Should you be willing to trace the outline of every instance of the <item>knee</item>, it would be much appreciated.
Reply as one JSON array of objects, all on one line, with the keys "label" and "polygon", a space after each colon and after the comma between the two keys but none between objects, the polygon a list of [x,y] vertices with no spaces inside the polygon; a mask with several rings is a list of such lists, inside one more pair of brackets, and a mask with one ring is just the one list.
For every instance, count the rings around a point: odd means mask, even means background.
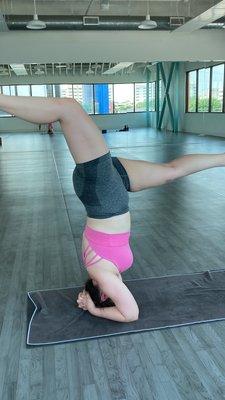
[{"label": "knee", "polygon": [[60,109],[61,120],[69,115],[71,115],[71,112],[75,112],[74,111],[77,107],[78,104],[77,101],[71,98],[60,98],[56,99],[58,106]]}]

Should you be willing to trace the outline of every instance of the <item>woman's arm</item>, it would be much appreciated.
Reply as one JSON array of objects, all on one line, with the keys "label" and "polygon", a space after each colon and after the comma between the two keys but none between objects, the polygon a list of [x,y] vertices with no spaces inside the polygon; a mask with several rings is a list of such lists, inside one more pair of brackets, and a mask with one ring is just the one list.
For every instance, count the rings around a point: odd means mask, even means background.
[{"label": "woman's arm", "polygon": [[120,311],[114,306],[115,307],[109,307],[101,308],[95,307],[95,308],[91,314],[95,316],[108,319],[120,322],[131,322],[137,320],[138,318],[134,317],[129,319],[122,315]]},{"label": "woman's arm", "polygon": [[115,305],[114,307],[110,307],[100,308],[95,306],[90,296],[87,292],[80,293],[78,297],[78,303],[79,307],[89,311],[93,315],[104,318],[121,322],[129,322],[134,321],[138,319],[139,311],[138,306],[133,296],[125,284],[115,275],[111,273],[104,272],[100,272],[96,278],[103,293],[109,297],[113,301]]},{"label": "woman's arm", "polygon": [[93,315],[99,317],[108,319],[120,322],[130,322],[134,321],[138,319],[139,318],[135,316],[131,317],[126,317],[115,307],[117,306],[101,308],[95,306],[89,294],[90,293],[88,293],[84,291],[79,294],[77,302],[78,302],[78,307],[88,311]]}]

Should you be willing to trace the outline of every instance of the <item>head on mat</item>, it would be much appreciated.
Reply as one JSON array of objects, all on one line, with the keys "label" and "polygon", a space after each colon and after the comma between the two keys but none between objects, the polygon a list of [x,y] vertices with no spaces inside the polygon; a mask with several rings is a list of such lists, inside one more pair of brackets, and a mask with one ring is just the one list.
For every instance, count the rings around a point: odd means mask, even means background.
[{"label": "head on mat", "polygon": [[98,282],[93,279],[90,278],[86,281],[85,286],[85,290],[90,296],[96,307],[102,307],[100,308],[106,307],[110,307],[115,306],[115,305],[111,299],[104,294],[101,290],[98,285]]}]

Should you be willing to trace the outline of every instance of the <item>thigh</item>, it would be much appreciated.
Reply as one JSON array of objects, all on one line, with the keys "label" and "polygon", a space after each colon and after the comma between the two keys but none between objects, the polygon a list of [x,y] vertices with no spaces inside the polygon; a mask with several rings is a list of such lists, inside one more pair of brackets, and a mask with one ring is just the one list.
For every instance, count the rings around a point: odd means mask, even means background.
[{"label": "thigh", "polygon": [[61,115],[60,123],[66,140],[71,153],[76,163],[83,163],[94,159],[106,154],[109,150],[106,144],[101,132],[93,120],[77,102],[70,99],[60,99],[62,105],[63,111],[61,111],[62,117]]},{"label": "thigh", "polygon": [[121,163],[124,167],[128,175],[130,181],[131,191],[135,192],[136,191],[144,190],[145,189],[162,185],[172,180],[173,180],[173,168],[167,164],[154,163],[142,160],[133,160],[121,158],[118,158]]}]

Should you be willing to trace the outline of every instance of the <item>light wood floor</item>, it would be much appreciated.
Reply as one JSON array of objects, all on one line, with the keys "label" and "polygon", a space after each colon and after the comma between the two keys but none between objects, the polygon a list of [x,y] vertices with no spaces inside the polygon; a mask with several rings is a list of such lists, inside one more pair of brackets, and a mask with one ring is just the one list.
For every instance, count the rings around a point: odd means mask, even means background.
[{"label": "light wood floor", "polygon": [[[58,134],[52,137],[35,133],[17,134],[2,134],[3,146],[0,150],[0,400],[7,400],[164,400],[225,400],[225,321],[195,325],[191,326],[54,346],[34,348],[25,348],[26,329],[26,291],[77,285],[82,284],[86,276],[80,257],[80,245],[85,213],[73,190],[71,177],[74,165],[62,135]],[[129,195],[132,217],[132,242],[135,258],[134,267],[125,274],[126,279],[185,273],[225,267],[225,167],[206,171],[184,178],[169,185]],[[210,152],[225,152],[225,140],[221,138],[200,137],[192,135],[158,133],[150,129],[141,129],[125,133],[108,133],[105,137],[113,155],[159,162],[165,162],[183,154]]]}]

